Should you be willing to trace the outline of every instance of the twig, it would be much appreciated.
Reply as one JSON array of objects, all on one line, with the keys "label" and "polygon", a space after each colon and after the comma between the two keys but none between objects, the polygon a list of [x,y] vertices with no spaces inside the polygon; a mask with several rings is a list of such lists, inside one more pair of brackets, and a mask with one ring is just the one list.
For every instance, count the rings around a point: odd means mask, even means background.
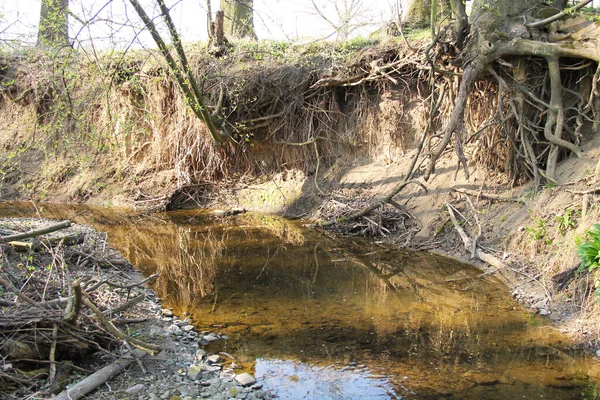
[{"label": "twig", "polygon": [[139,357],[137,357],[133,350],[127,341],[124,340],[123,343],[137,363],[143,373],[147,376],[148,372],[144,365]]},{"label": "twig", "polygon": [[453,191],[464,194],[477,197],[478,196],[485,199],[500,201],[507,202],[513,202],[518,203],[525,204],[525,201],[521,199],[502,197],[504,196],[488,193],[482,193],[484,192],[479,193],[468,189],[460,188],[452,188]]},{"label": "twig", "polygon": [[542,27],[565,17],[582,8],[586,5],[593,1],[591,0],[582,0],[581,2],[574,6],[558,13],[548,18],[538,21],[527,24],[524,26],[530,29]]},{"label": "twig", "polygon": [[50,364],[49,371],[49,375],[48,380],[50,384],[54,383],[56,376],[56,371],[55,356],[57,341],[58,327],[58,323],[53,323],[52,342],[49,357]]}]

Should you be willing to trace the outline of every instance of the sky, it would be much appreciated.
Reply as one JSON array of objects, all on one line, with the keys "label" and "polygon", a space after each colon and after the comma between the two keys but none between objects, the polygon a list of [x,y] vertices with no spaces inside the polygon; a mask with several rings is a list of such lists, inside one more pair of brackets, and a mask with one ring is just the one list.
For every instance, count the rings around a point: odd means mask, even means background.
[{"label": "sky", "polygon": [[[94,20],[91,24],[84,26],[74,18],[70,18],[70,37],[76,37],[80,46],[111,47],[139,47],[152,42],[147,32],[141,34],[138,40],[134,39],[140,32],[141,22],[127,0],[70,0],[70,11],[82,20]],[[292,40],[304,39],[335,38],[334,30],[316,13],[311,0],[254,0],[254,15],[256,32],[259,39]],[[0,40],[20,40],[26,43],[35,43],[40,10],[40,0],[1,0],[0,5]],[[171,7],[171,15],[180,32],[184,42],[207,40],[206,0],[167,0],[167,5]],[[363,28],[354,30],[352,36],[366,35],[375,30],[383,23],[392,19],[392,10],[401,0],[313,0],[329,19],[335,20],[334,1],[340,5],[345,1],[359,1],[362,5],[360,20],[366,24]],[[149,15],[157,15],[156,0],[140,0]],[[211,0],[213,14],[219,7],[219,0]]]}]

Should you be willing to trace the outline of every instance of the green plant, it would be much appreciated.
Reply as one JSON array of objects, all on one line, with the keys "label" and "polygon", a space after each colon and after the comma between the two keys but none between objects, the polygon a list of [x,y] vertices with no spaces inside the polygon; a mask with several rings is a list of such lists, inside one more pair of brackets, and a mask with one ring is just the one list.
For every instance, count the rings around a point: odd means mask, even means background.
[{"label": "green plant", "polygon": [[595,224],[586,232],[590,240],[579,244],[577,248],[577,254],[581,260],[581,266],[588,269],[589,272],[597,269],[600,264],[600,224]]},{"label": "green plant", "polygon": [[531,239],[535,241],[543,239],[546,236],[547,230],[545,221],[541,218],[537,217],[539,218],[535,218],[535,223],[533,227],[526,227],[525,229],[526,231],[529,235]]},{"label": "green plant", "polygon": [[573,218],[575,213],[573,209],[569,208],[562,214],[557,214],[556,219],[558,223],[558,229],[563,235],[567,230],[576,226],[576,222]]}]

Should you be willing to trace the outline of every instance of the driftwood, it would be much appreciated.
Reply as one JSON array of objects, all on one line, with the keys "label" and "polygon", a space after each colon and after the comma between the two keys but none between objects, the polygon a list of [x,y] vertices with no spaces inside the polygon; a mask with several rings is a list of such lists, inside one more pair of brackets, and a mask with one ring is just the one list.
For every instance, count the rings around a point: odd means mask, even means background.
[{"label": "driftwood", "polygon": [[67,220],[51,225],[37,229],[27,232],[13,235],[5,236],[0,238],[0,243],[5,243],[13,241],[17,241],[28,238],[35,237],[45,234],[68,228],[72,225],[71,221]]},{"label": "driftwood", "polygon": [[498,269],[502,269],[508,267],[501,260],[494,256],[483,251],[476,245],[473,252],[473,242],[464,230],[460,225],[454,213],[454,207],[448,203],[446,203],[446,207],[448,211],[451,220],[456,230],[460,236],[463,242],[465,249],[470,253],[474,253],[475,257],[489,264]]},{"label": "driftwood", "polygon": [[99,386],[103,384],[118,374],[123,371],[137,359],[143,357],[148,354],[141,350],[134,350],[132,353],[130,358],[122,358],[103,368],[95,372],[70,388],[60,393],[54,400],[77,400],[83,398],[88,394],[95,390]]},{"label": "driftwood", "polygon": [[35,251],[42,251],[46,249],[46,248],[55,247],[59,245],[70,246],[84,243],[85,235],[78,233],[56,238],[52,238],[42,239],[38,241],[31,242],[27,242],[13,241],[7,242],[18,252],[24,252],[32,250]]}]

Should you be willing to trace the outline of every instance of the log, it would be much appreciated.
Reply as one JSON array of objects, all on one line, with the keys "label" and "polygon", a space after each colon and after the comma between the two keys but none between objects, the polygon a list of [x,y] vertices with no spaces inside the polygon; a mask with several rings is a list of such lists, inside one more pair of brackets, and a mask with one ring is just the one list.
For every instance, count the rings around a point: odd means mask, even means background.
[{"label": "log", "polygon": [[0,238],[0,243],[5,243],[13,241],[17,241],[28,238],[35,237],[45,234],[68,228],[73,225],[70,220],[66,220],[61,222],[41,228],[37,229],[27,232],[13,235],[5,236]]},{"label": "log", "polygon": [[31,250],[38,251],[42,251],[48,248],[53,247],[60,245],[67,246],[71,246],[84,243],[85,235],[81,233],[76,234],[72,234],[60,237],[52,238],[42,239],[38,241],[30,242],[13,241],[7,242],[18,252],[26,252]]},{"label": "log", "polygon": [[147,353],[136,348],[130,358],[122,358],[95,372],[76,384],[70,388],[65,390],[58,395],[54,400],[77,400],[83,398],[88,394],[95,390],[99,386],[103,384],[124,370],[138,358],[144,357]]}]

